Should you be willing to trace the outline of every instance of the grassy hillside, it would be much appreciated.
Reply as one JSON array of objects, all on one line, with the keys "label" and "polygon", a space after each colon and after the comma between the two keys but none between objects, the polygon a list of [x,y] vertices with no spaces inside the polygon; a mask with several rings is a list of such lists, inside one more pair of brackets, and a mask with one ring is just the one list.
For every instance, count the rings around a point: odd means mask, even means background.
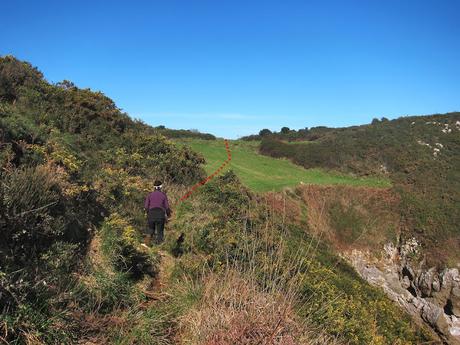
[{"label": "grassy hillside", "polygon": [[[383,177],[379,178],[367,177],[355,177],[348,175],[322,169],[305,169],[285,159],[275,159],[258,154],[258,142],[252,142],[236,140],[229,143],[232,154],[232,160],[229,166],[237,175],[245,185],[256,191],[262,192],[269,191],[278,191],[286,187],[293,187],[302,183],[307,184],[340,184],[357,186],[386,187],[390,186],[389,180]],[[210,174],[218,168],[227,157],[223,140],[206,140],[189,139],[180,141],[190,146],[193,150],[202,154],[206,161],[205,168],[207,173]]]},{"label": "grassy hillside", "polygon": [[374,120],[372,124],[339,129],[329,128],[314,129],[302,132],[302,135],[309,139],[306,145],[292,145],[278,139],[283,138],[288,139],[294,135],[290,132],[285,134],[278,133],[275,137],[266,136],[261,143],[260,151],[269,156],[287,158],[298,164],[307,168],[320,168],[333,169],[365,176],[387,176],[402,199],[401,216],[406,222],[406,237],[414,236],[422,241],[431,264],[441,263],[455,265],[460,258],[458,250],[446,251],[438,249],[447,246],[460,247],[460,233],[457,225],[460,221],[460,135],[460,112],[451,114],[400,118],[392,121],[385,120],[381,121]]}]

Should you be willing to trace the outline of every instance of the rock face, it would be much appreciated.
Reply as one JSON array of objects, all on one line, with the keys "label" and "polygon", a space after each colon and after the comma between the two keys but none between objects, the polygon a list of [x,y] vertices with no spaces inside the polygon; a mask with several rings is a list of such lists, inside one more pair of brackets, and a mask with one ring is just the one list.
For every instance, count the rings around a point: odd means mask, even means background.
[{"label": "rock face", "polygon": [[389,297],[402,307],[417,320],[427,323],[439,336],[444,343],[456,345],[460,345],[460,276],[458,268],[446,268],[440,271],[433,267],[426,269],[424,261],[415,263],[410,259],[418,253],[419,245],[415,239],[411,239],[399,245],[389,243],[384,246],[382,258],[378,259],[372,256],[368,251],[352,250],[342,255],[350,262],[361,276],[371,284],[381,287]]}]

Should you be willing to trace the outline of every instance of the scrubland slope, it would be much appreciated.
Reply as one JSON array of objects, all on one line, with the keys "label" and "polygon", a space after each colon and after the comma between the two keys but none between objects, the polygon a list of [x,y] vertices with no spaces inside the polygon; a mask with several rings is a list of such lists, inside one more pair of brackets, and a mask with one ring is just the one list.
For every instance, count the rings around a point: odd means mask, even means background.
[{"label": "scrubland slope", "polygon": [[[68,81],[52,85],[33,67],[12,57],[0,58],[0,204],[0,341],[13,344],[283,344],[413,344],[432,340],[434,335],[422,325],[417,324],[378,289],[363,281],[347,262],[334,253],[334,246],[360,242],[360,233],[348,226],[361,216],[341,217],[350,210],[345,205],[332,207],[331,216],[337,223],[320,224],[322,208],[310,203],[312,190],[293,189],[273,194],[260,194],[251,190],[230,170],[201,188],[183,203],[179,201],[189,187],[205,176],[203,156],[182,145],[177,145],[159,133],[175,136],[187,135],[149,126],[132,120],[101,93],[79,88]],[[166,242],[161,246],[146,250],[140,246],[144,226],[143,199],[155,178],[163,179],[175,213],[166,230]],[[345,230],[336,236],[327,226]],[[389,226],[388,237],[393,236],[396,230]],[[386,191],[377,189],[375,196],[385,195]]]}]

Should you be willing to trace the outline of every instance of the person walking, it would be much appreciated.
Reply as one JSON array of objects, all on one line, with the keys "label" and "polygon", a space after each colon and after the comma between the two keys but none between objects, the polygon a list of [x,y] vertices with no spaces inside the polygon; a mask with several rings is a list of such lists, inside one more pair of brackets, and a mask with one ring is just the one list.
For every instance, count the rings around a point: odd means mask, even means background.
[{"label": "person walking", "polygon": [[165,223],[170,216],[172,212],[170,208],[167,196],[162,190],[162,182],[157,179],[154,183],[154,190],[148,194],[145,200],[144,205],[147,215],[147,221],[148,225],[144,240],[144,246],[149,246],[153,236],[155,239],[155,243],[158,244],[162,243],[164,238],[164,229]]}]

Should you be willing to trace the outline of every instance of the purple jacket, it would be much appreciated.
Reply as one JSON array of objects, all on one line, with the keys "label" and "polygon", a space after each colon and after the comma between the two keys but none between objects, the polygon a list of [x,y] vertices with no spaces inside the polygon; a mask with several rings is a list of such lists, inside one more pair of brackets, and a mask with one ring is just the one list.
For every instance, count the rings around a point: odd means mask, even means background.
[{"label": "purple jacket", "polygon": [[149,193],[146,198],[145,201],[144,206],[147,211],[150,209],[155,208],[161,208],[165,211],[168,216],[170,216],[171,212],[168,200],[166,194],[161,191],[157,190],[154,191]]}]

